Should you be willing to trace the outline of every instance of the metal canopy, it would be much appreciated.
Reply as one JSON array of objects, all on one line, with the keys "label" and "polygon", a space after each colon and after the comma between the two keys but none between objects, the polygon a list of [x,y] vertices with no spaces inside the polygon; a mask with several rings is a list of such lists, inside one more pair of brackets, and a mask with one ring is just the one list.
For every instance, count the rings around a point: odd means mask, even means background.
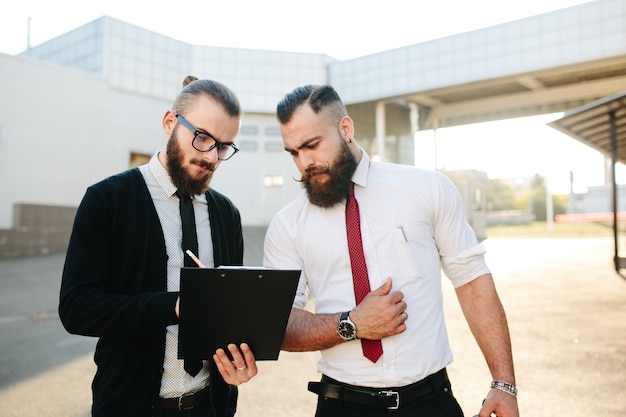
[{"label": "metal canopy", "polygon": [[617,190],[615,165],[619,162],[626,163],[626,90],[566,112],[563,117],[547,124],[550,126],[611,157],[612,165],[612,196],[613,218],[614,250],[614,263],[615,269],[619,275],[626,278],[619,270],[626,268],[626,258],[619,257],[618,236],[618,217]]},{"label": "metal canopy", "polygon": [[[611,130],[615,128],[615,137],[618,162],[626,163],[626,91],[618,93],[584,105],[566,112],[563,117],[547,124],[550,126],[570,136],[610,157],[613,151],[611,143]],[[613,122],[612,117],[616,118]]]}]

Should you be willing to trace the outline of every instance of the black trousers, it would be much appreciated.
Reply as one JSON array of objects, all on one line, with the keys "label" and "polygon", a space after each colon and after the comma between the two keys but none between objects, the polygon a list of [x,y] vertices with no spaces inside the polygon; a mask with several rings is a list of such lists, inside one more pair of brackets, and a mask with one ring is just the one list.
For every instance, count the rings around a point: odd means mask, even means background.
[{"label": "black trousers", "polygon": [[441,386],[436,386],[433,393],[421,398],[405,403],[401,403],[397,410],[392,410],[373,408],[345,402],[341,400],[331,399],[327,399],[320,396],[317,404],[316,417],[425,417],[464,417],[462,409],[453,395],[449,382]]}]

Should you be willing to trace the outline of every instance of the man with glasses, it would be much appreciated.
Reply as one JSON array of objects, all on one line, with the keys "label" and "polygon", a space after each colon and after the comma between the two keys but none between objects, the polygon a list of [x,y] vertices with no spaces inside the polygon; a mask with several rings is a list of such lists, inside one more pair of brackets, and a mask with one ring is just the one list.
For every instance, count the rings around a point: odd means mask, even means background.
[{"label": "man with glasses", "polygon": [[60,293],[59,315],[69,333],[99,337],[95,355],[97,370],[92,386],[93,392],[92,416],[193,416],[218,417],[235,415],[238,386],[255,376],[257,371],[254,355],[246,344],[228,346],[228,354],[220,349],[210,360],[178,360],[179,283],[181,267],[189,265],[184,253],[191,235],[195,254],[204,266],[243,265],[243,237],[239,211],[227,197],[209,188],[211,177],[221,162],[230,159],[238,150],[233,141],[238,134],[242,113],[238,99],[232,91],[218,82],[187,77],[172,109],[165,112],[161,125],[168,139],[164,147],[147,164],[108,178],[88,188],[77,211],[66,257]]}]

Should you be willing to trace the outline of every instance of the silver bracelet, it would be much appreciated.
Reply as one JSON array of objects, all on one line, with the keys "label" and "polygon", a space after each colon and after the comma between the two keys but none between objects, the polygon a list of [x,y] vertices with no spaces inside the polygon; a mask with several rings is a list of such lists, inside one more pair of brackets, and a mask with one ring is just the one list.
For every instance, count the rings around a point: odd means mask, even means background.
[{"label": "silver bracelet", "polygon": [[504,381],[498,380],[494,380],[491,384],[491,388],[494,388],[500,390],[509,394],[513,396],[513,397],[517,397],[518,390],[517,390],[516,386],[510,383]]}]

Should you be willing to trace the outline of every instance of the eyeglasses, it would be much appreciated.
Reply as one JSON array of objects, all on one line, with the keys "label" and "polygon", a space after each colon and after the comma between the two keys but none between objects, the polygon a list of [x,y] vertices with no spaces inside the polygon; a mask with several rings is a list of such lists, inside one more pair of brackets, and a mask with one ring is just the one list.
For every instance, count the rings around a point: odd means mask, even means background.
[{"label": "eyeglasses", "polygon": [[199,131],[190,124],[183,116],[176,114],[177,120],[194,134],[194,137],[192,141],[192,146],[197,150],[201,152],[208,152],[217,147],[217,151],[218,159],[224,161],[230,159],[233,155],[239,151],[238,147],[233,143],[223,143],[216,140],[210,133]]}]

